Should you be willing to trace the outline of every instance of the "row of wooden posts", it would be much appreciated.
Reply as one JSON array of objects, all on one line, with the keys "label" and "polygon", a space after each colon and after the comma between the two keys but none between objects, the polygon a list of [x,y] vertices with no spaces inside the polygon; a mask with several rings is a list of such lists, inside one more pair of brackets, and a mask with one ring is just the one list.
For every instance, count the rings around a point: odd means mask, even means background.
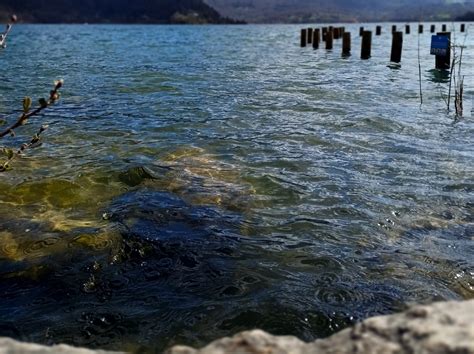
[{"label": "row of wooden posts", "polygon": [[[342,38],[342,56],[348,56],[351,52],[351,33],[345,31],[345,27],[334,27],[333,26],[318,28],[307,28],[301,30],[301,47],[305,47],[310,43],[314,49],[318,49],[320,44],[321,40],[325,42],[325,47],[328,51],[333,49],[333,41]],[[403,43],[403,31],[397,31],[397,25],[392,25],[392,44],[390,62],[401,63],[401,58]],[[361,49],[361,59],[369,59],[371,55],[372,35],[372,31],[365,30],[364,27],[360,27],[359,34],[362,38]],[[450,65],[449,49],[447,56],[436,56],[436,69],[448,69]],[[439,36],[448,36],[450,39],[450,32],[446,32],[447,26],[443,23],[441,32],[436,33]],[[382,31],[382,26],[376,26],[376,36],[381,35]],[[424,27],[421,23],[418,26],[418,33],[423,33]],[[410,25],[405,25],[405,33],[410,35]],[[460,24],[460,31],[465,33],[465,24]],[[430,32],[433,33],[436,31],[436,25],[431,25]]]}]

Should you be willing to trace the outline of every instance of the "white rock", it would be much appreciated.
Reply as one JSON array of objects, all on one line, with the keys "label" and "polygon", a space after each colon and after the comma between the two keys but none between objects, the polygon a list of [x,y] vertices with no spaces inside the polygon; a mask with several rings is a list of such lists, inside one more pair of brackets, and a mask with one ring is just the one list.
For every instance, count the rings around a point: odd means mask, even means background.
[{"label": "white rock", "polygon": [[446,302],[438,303],[428,306],[415,306],[404,313],[370,318],[350,328],[342,331],[326,339],[322,339],[311,343],[305,343],[294,337],[289,336],[283,337],[273,336],[260,330],[249,331],[240,333],[231,338],[220,339],[199,350],[182,346],[176,346],[167,351],[167,354],[221,354],[225,353],[240,354],[307,354],[311,353],[320,354],[429,354],[474,354],[474,300],[461,302]]},{"label": "white rock", "polygon": [[0,337],[0,354],[64,354],[113,354],[113,352],[100,351],[92,350],[81,348],[76,348],[71,346],[65,345],[45,346],[36,344],[19,342],[9,338]]},{"label": "white rock", "polygon": [[[176,346],[168,350],[167,354],[308,354],[446,354],[474,354],[474,300],[460,302],[442,302],[427,306],[416,306],[400,314],[370,318],[350,328],[344,330],[326,339],[322,339],[311,343],[306,343],[292,336],[274,336],[261,330],[246,331],[238,334],[231,338],[222,338],[199,350],[184,346]],[[28,343],[19,342],[9,338],[0,338],[0,354],[53,354],[60,353],[83,354],[112,354],[113,352],[99,351],[72,347],[65,345],[57,345],[51,347]]]}]

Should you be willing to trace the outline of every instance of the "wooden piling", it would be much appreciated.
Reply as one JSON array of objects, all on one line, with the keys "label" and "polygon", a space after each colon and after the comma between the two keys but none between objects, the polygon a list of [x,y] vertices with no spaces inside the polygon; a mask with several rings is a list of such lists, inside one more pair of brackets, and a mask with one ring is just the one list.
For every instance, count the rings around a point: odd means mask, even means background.
[{"label": "wooden piling", "polygon": [[444,24],[442,26],[442,32],[446,32],[447,30],[447,26],[448,25]]},{"label": "wooden piling", "polygon": [[326,34],[326,50],[332,50],[333,48],[333,32],[332,30],[328,30],[328,32]]},{"label": "wooden piling", "polygon": [[465,24],[461,24],[460,27],[460,32],[465,32]]},{"label": "wooden piling", "polygon": [[433,24],[434,25],[431,25],[430,29],[430,33],[434,33],[436,28],[437,27]]},{"label": "wooden piling", "polygon": [[377,36],[381,35],[382,28],[379,24],[377,27],[376,25],[376,34]]},{"label": "wooden piling", "polygon": [[364,29],[364,27],[360,27],[359,34],[362,38],[363,35]]},{"label": "wooden piling", "polygon": [[307,30],[305,29],[301,29],[301,39],[300,44],[301,42],[301,47],[306,47],[307,41]]},{"label": "wooden piling", "polygon": [[372,31],[363,31],[362,35],[361,54],[361,59],[369,59],[371,55]]},{"label": "wooden piling", "polygon": [[326,41],[326,35],[328,31],[328,28],[327,27],[323,27],[322,30],[322,41]]},{"label": "wooden piling", "polygon": [[313,33],[313,28],[307,28],[307,43],[310,44],[312,43]]},{"label": "wooden piling", "polygon": [[392,38],[391,56],[390,59],[391,62],[400,63],[401,61],[402,50],[403,42],[403,32],[399,31],[393,33]]},{"label": "wooden piling", "polygon": [[423,33],[424,27],[422,24],[419,24],[418,29],[418,33],[421,34]]},{"label": "wooden piling", "polygon": [[[436,69],[445,70],[449,69],[451,65],[451,52],[450,54],[451,48],[449,44],[447,51],[447,55],[445,56],[440,56],[436,55],[435,58],[435,65]],[[450,42],[451,37],[451,33],[449,32],[438,32],[437,35],[440,36],[448,36]]]},{"label": "wooden piling", "polygon": [[313,49],[317,49],[319,48],[320,38],[320,30],[319,28],[315,28],[313,34],[313,39],[312,46],[313,44]]},{"label": "wooden piling", "polygon": [[349,32],[344,32],[343,35],[342,40],[343,38],[342,47],[342,55],[345,56],[349,56],[351,51],[351,33]]},{"label": "wooden piling", "polygon": [[333,38],[335,39],[339,39],[340,37],[339,28],[333,28]]},{"label": "wooden piling", "polygon": [[406,34],[410,34],[410,25],[406,25],[405,28],[405,32]]},{"label": "wooden piling", "polygon": [[392,25],[392,33],[395,33],[397,30],[397,26],[396,25]]}]

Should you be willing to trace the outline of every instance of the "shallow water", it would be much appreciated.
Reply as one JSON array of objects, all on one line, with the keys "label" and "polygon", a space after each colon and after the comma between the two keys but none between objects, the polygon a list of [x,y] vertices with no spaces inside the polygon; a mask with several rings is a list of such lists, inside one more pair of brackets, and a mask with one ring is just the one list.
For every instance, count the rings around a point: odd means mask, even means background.
[{"label": "shallow water", "polygon": [[1,143],[16,147],[29,140],[41,123],[49,123],[42,145],[14,161],[12,170],[0,175],[0,334],[47,344],[62,342],[99,348],[157,351],[176,343],[202,345],[218,337],[257,327],[279,334],[293,334],[305,340],[324,337],[368,316],[395,312],[414,302],[474,298],[474,162],[472,105],[474,81],[473,23],[469,25],[467,37],[456,32],[456,41],[467,45],[462,63],[465,77],[464,117],[457,119],[445,106],[449,75],[433,71],[434,59],[429,53],[430,33],[420,35],[423,105],[419,101],[417,50],[418,34],[405,36],[401,67],[387,67],[391,41],[388,23],[381,37],[374,37],[371,60],[359,60],[358,26],[348,24],[353,36],[353,56],[341,59],[339,41],[332,52],[299,47],[299,26],[15,26],[7,50],[1,53],[0,112],[11,122],[18,114],[23,96],[45,96],[56,78],[66,79],[60,103]]}]

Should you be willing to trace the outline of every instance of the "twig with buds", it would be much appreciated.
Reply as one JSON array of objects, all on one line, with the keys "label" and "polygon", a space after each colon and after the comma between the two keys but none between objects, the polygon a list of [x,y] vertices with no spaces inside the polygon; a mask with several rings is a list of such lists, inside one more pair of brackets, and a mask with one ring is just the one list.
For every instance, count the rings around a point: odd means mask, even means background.
[{"label": "twig with buds", "polygon": [[49,99],[42,98],[38,100],[39,105],[37,108],[31,111],[32,101],[30,97],[25,97],[23,100],[23,112],[16,122],[4,130],[0,132],[0,139],[7,135],[11,135],[14,136],[14,129],[26,124],[29,118],[38,114],[45,109],[56,102],[60,96],[59,90],[63,84],[63,80],[59,80],[54,83],[54,89],[50,91],[50,95]]},{"label": "twig with buds", "polygon": [[16,15],[12,15],[10,19],[10,23],[7,24],[6,27],[5,31],[2,33],[0,33],[0,49],[2,49],[6,48],[6,42],[8,35],[10,32],[13,26],[13,23],[17,22],[17,17]]},{"label": "twig with buds", "polygon": [[48,127],[48,125],[42,125],[38,132],[34,135],[30,141],[30,142],[22,144],[20,148],[15,152],[13,150],[9,149],[4,149],[4,151],[8,156],[7,160],[4,162],[0,164],[0,172],[4,172],[8,170],[10,168],[10,164],[14,159],[22,154],[26,149],[33,147],[39,143],[41,139],[41,135]]},{"label": "twig with buds", "polygon": [[[55,81],[54,89],[50,91],[50,96],[48,100],[42,97],[39,101],[39,106],[35,109],[31,111],[32,101],[30,97],[25,97],[23,100],[23,113],[13,125],[0,132],[0,139],[7,135],[15,136],[14,129],[15,129],[27,123],[29,118],[40,113],[44,109],[53,104],[59,99],[60,95],[59,90],[63,84],[63,80]],[[6,161],[0,164],[0,173],[8,170],[12,161],[23,153],[26,149],[31,148],[38,144],[41,138],[41,134],[49,127],[46,125],[42,125],[38,132],[33,136],[29,143],[25,143],[15,152],[14,150],[7,148],[3,148],[3,153],[7,155]]]},{"label": "twig with buds", "polygon": [[[0,139],[8,135],[14,136],[15,134],[14,130],[19,127],[26,124],[30,118],[40,113],[58,100],[60,97],[59,89],[63,86],[63,80],[59,80],[54,82],[54,87],[50,92],[49,99],[42,98],[37,102],[39,103],[38,107],[32,110],[32,99],[26,96],[23,100],[23,112],[16,122],[2,131],[0,131]],[[29,143],[24,143],[16,152],[12,149],[8,148],[1,148],[0,152],[7,155],[6,161],[0,164],[0,172],[4,172],[10,168],[10,164],[14,159],[22,154],[26,149],[31,148],[39,144],[41,138],[41,134],[47,129],[48,125],[42,125],[38,132],[33,136]],[[5,32],[0,33],[0,49],[6,48],[6,41],[14,23],[18,20],[15,14],[10,19],[10,23],[7,24]]]}]

